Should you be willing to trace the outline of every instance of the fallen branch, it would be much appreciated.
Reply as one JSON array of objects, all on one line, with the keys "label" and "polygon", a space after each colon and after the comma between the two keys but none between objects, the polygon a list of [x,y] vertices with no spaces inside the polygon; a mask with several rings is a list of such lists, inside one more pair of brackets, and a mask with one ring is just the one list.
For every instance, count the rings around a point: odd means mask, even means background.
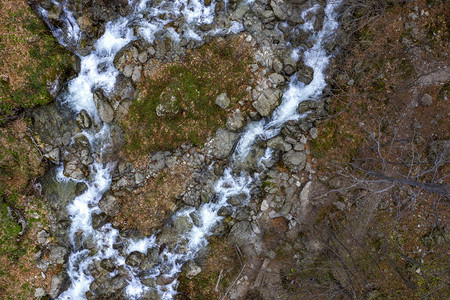
[{"label": "fallen branch", "polygon": [[223,297],[222,296],[221,300],[224,300],[227,295],[236,282],[240,276],[242,272],[246,266],[246,264],[244,264],[241,269],[240,271],[230,286],[227,290]]}]

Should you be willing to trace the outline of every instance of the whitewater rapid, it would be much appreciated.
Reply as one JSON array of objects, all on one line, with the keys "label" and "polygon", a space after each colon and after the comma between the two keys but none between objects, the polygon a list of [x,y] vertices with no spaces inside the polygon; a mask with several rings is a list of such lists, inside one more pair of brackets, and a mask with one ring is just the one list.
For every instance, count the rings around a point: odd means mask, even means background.
[{"label": "whitewater rapid", "polygon": [[[105,163],[101,155],[111,147],[110,129],[107,124],[102,124],[95,105],[92,91],[101,88],[107,95],[113,91],[116,79],[119,73],[114,67],[113,60],[117,53],[130,42],[138,38],[142,38],[151,43],[161,34],[171,38],[175,42],[184,39],[201,41],[207,35],[222,35],[239,32],[244,29],[242,23],[232,21],[227,28],[217,28],[206,34],[197,28],[202,24],[212,24],[214,17],[215,0],[207,8],[201,0],[185,0],[163,1],[156,7],[148,0],[135,1],[129,0],[133,10],[130,15],[105,23],[105,33],[97,40],[91,53],[85,56],[76,53],[80,59],[80,71],[77,77],[68,82],[66,89],[57,99],[76,114],[84,109],[100,127],[83,130],[82,134],[88,138],[93,153],[95,153],[94,162],[90,167],[91,175],[88,179],[82,181],[89,187],[84,193],[73,200],[67,208],[71,219],[69,235],[73,248],[69,258],[69,266],[67,271],[71,281],[70,287],[60,295],[59,299],[83,299],[94,279],[88,269],[95,261],[112,258],[117,266],[121,266],[129,271],[130,277],[127,281],[126,293],[130,299],[136,299],[150,288],[141,283],[137,270],[125,263],[126,255],[134,251],[146,253],[151,249],[158,247],[155,236],[134,240],[121,237],[119,232],[108,223],[96,231],[92,226],[92,215],[100,212],[98,204],[104,192],[109,189],[114,165]],[[301,54],[302,49],[293,49],[292,57],[298,59],[302,56],[305,64],[314,70],[314,79],[307,85],[298,81],[295,73],[290,79],[289,86],[284,92],[281,103],[271,116],[248,124],[242,133],[229,165],[214,186],[215,200],[201,205],[198,210],[199,226],[192,224],[192,228],[185,235],[186,247],[181,251],[170,251],[166,248],[160,255],[160,264],[151,270],[147,270],[148,277],[155,278],[160,275],[174,276],[180,273],[184,262],[196,257],[199,251],[208,244],[208,239],[214,227],[224,219],[216,214],[222,206],[227,205],[227,200],[234,196],[245,195],[244,206],[250,199],[250,194],[258,179],[258,174],[235,173],[234,164],[245,159],[257,140],[267,140],[279,134],[282,127],[287,121],[300,119],[306,115],[299,115],[296,110],[300,102],[307,100],[314,100],[320,97],[326,85],[324,71],[331,59],[322,46],[328,37],[333,34],[338,25],[335,10],[338,2],[329,2],[325,9],[325,17],[322,29],[311,36],[315,44]],[[81,31],[73,15],[63,3],[64,24],[57,29],[47,22],[60,43],[70,49],[75,49],[81,38]],[[183,15],[187,23],[182,35],[173,30],[164,30],[166,24]],[[156,287],[162,299],[172,299],[176,292],[177,280],[170,284]],[[98,251],[94,253],[86,249],[77,249],[75,237],[81,233],[83,241],[90,239],[96,242]],[[118,239],[127,240],[128,244],[123,256],[113,246]],[[189,217],[195,208],[178,211],[172,218]],[[305,31],[313,32],[314,17],[302,25]],[[269,147],[259,161],[270,160],[273,151]],[[61,181],[75,179],[64,177],[61,165],[56,178]],[[316,10],[319,5],[314,5],[303,14]],[[47,11],[41,8],[41,15],[46,19]],[[162,14],[173,18],[159,18]],[[113,271],[111,277],[117,275],[117,271]]]}]

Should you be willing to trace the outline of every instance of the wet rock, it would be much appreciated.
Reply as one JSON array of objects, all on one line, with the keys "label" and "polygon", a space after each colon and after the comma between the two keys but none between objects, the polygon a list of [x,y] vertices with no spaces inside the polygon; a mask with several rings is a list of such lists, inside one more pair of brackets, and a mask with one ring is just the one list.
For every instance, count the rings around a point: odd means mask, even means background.
[{"label": "wet rock", "polygon": [[302,62],[297,64],[297,79],[301,82],[302,82],[306,85],[308,85],[313,80],[314,76],[314,70],[310,67],[303,64],[305,63]]},{"label": "wet rock", "polygon": [[140,280],[142,284],[148,287],[150,287],[154,288],[156,285],[156,280],[153,278],[145,278]]},{"label": "wet rock", "polygon": [[231,102],[229,97],[228,97],[226,93],[223,93],[218,96],[217,97],[215,101],[216,105],[217,105],[223,109],[227,109]]},{"label": "wet rock", "polygon": [[133,68],[132,64],[138,59],[139,55],[138,49],[131,43],[130,43],[117,53],[114,59],[114,66],[115,66],[117,70],[124,73],[125,76],[130,77],[131,73],[127,76],[124,72],[124,71],[126,67],[131,65],[131,71],[132,73]]},{"label": "wet rock", "polygon": [[310,110],[310,109],[315,108],[315,101],[311,100],[307,100],[300,103],[297,109],[297,111],[299,114],[303,114]]},{"label": "wet rock", "polygon": [[137,251],[134,251],[127,256],[126,260],[126,264],[133,267],[137,267],[141,265],[145,258],[145,254],[141,253]]},{"label": "wet rock", "polygon": [[236,132],[240,130],[244,127],[245,123],[245,120],[240,110],[238,108],[237,110],[233,112],[233,113],[228,119],[226,124],[227,128],[228,129],[233,132]]},{"label": "wet rock", "polygon": [[92,123],[91,119],[89,115],[85,109],[82,109],[78,115],[77,114],[76,121],[77,125],[82,129],[89,129]]},{"label": "wet rock", "polygon": [[97,230],[103,226],[104,225],[108,223],[108,216],[103,212],[99,214],[95,214],[95,212],[92,216],[92,227]]},{"label": "wet rock", "polygon": [[286,64],[283,69],[284,73],[289,76],[293,75],[296,71],[296,69],[293,65],[289,64]]},{"label": "wet rock", "polygon": [[119,295],[122,290],[127,286],[127,280],[120,275],[117,275],[110,279],[108,274],[106,274],[96,279],[90,284],[90,289],[93,293],[101,298],[110,298],[116,295]]},{"label": "wet rock", "polygon": [[59,148],[55,148],[50,151],[44,154],[43,156],[48,159],[52,162],[57,165],[59,165],[60,161],[60,152]]},{"label": "wet rock", "polygon": [[267,89],[262,93],[258,99],[258,100],[253,102],[252,105],[257,111],[261,116],[269,116],[272,112],[278,105],[282,95],[281,91],[277,89]]},{"label": "wet rock", "polygon": [[162,275],[160,276],[158,276],[156,282],[157,285],[167,285],[173,282],[176,278],[175,276],[170,276],[172,277]]},{"label": "wet rock", "polygon": [[304,168],[306,164],[306,155],[302,152],[297,152],[292,150],[283,155],[283,161],[286,166],[293,172],[298,172],[304,169]]},{"label": "wet rock", "polygon": [[234,206],[238,206],[242,204],[246,201],[248,196],[244,193],[238,195],[230,197],[227,201],[230,204]]},{"label": "wet rock", "polygon": [[193,224],[189,216],[178,216],[173,222],[172,226],[168,226],[164,227],[162,231],[158,237],[158,244],[165,244],[171,249],[181,241],[181,236],[185,233],[189,231],[193,226]]},{"label": "wet rock", "polygon": [[277,136],[277,137],[271,139],[267,142],[267,146],[272,149],[279,150],[286,152],[292,149],[292,145],[284,141],[282,137],[281,136]]},{"label": "wet rock", "polygon": [[105,97],[101,91],[97,91],[95,92],[94,93],[94,101],[96,106],[101,120],[105,123],[110,123],[113,121],[114,117],[114,111],[111,105]]},{"label": "wet rock", "polygon": [[232,209],[230,207],[224,206],[225,207],[221,207],[217,213],[218,216],[226,217],[231,215],[232,213]]},{"label": "wet rock", "polygon": [[211,153],[218,159],[223,159],[227,158],[230,154],[239,136],[235,133],[222,129],[218,129],[215,136],[210,143]]},{"label": "wet rock", "polygon": [[100,266],[104,269],[109,272],[113,272],[114,271],[116,267],[112,259],[104,259],[100,262]]},{"label": "wet rock", "polygon": [[189,261],[183,265],[182,271],[186,274],[187,277],[191,279],[201,273],[202,269],[193,261],[191,260]]},{"label": "wet rock", "polygon": [[277,73],[273,73],[269,75],[269,80],[276,85],[280,85],[285,83],[285,80],[283,75]]},{"label": "wet rock", "polygon": [[103,196],[98,205],[100,209],[104,212],[109,216],[113,217],[117,215],[119,213],[120,209],[120,204],[118,201],[116,197],[107,194]]},{"label": "wet rock", "polygon": [[[79,129],[70,113],[66,110],[59,109],[56,104],[39,107],[33,110],[31,117],[33,134],[34,133],[39,136],[41,142],[47,144],[53,145],[53,147],[58,147],[70,144],[70,139]],[[68,137],[67,139],[63,139],[63,137]]]},{"label": "wet rock", "polygon": [[70,282],[68,275],[64,272],[62,272],[58,274],[53,276],[51,282],[51,287],[49,292],[49,296],[54,299],[56,298],[69,286]]}]

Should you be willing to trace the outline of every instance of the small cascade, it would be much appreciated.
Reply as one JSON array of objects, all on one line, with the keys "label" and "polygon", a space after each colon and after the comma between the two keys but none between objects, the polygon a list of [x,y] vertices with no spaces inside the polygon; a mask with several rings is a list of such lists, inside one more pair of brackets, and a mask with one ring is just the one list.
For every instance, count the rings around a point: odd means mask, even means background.
[{"label": "small cascade", "polygon": [[[60,295],[58,299],[83,299],[92,286],[94,279],[89,267],[102,260],[109,259],[130,274],[125,281],[115,270],[108,275],[110,279],[125,287],[126,295],[131,299],[138,299],[153,289],[142,283],[142,279],[155,279],[159,276],[174,277],[179,274],[184,263],[196,257],[207,244],[214,229],[224,219],[216,214],[232,197],[239,197],[241,205],[246,205],[259,181],[257,173],[249,174],[234,167],[244,160],[258,140],[267,140],[278,135],[286,122],[303,118],[305,114],[297,114],[297,107],[302,101],[319,99],[326,85],[325,71],[331,58],[324,48],[324,44],[337,28],[336,13],[337,2],[331,1],[325,6],[325,15],[322,28],[311,36],[313,46],[308,49],[295,48],[291,56],[297,61],[302,58],[305,65],[313,69],[314,77],[308,85],[300,82],[295,74],[291,76],[289,84],[282,97],[282,101],[270,117],[249,123],[243,132],[228,165],[214,187],[215,194],[210,202],[202,204],[197,210],[191,208],[178,211],[172,217],[174,227],[183,227],[176,247],[160,249],[161,236],[152,236],[138,240],[124,237],[109,223],[97,230],[92,227],[92,214],[101,212],[98,203],[111,184],[114,163],[107,160],[104,154],[111,150],[112,145],[110,125],[102,122],[95,104],[93,91],[100,89],[107,95],[113,92],[119,72],[114,66],[114,58],[121,49],[136,39],[142,39],[150,43],[164,37],[170,37],[172,41],[199,41],[220,35],[235,34],[244,30],[242,22],[233,20],[220,26],[215,23],[209,31],[199,30],[200,25],[210,25],[214,23],[216,0],[206,6],[204,0],[179,0],[171,1],[129,0],[131,10],[129,14],[107,22],[104,27],[104,32],[95,42],[89,54],[79,53],[78,48],[83,33],[70,9],[67,1],[53,3],[61,7],[63,22],[56,26],[49,20],[49,12],[41,7],[40,12],[60,43],[75,52],[80,60],[80,68],[78,76],[70,81],[58,97],[61,104],[76,113],[85,110],[97,125],[83,131],[77,135],[84,135],[89,142],[94,161],[90,166],[90,177],[80,180],[65,177],[60,166],[57,180],[73,180],[85,183],[88,188],[84,193],[76,197],[67,208],[71,219],[69,235],[73,250],[70,254],[68,272],[71,283],[68,289]],[[158,263],[145,271],[127,263],[127,256],[135,252],[146,254],[156,250],[158,255]],[[163,299],[172,299],[176,293],[177,279],[166,285],[156,285],[154,290]],[[166,29],[166,25],[182,17],[184,21],[178,30]],[[314,32],[314,18],[310,18],[301,26],[304,31]],[[261,165],[271,159],[273,151],[268,147],[259,160]],[[97,251],[93,253],[82,246],[86,242],[95,243]],[[303,14],[313,13],[320,5],[313,5]],[[120,252],[116,246],[119,241],[127,246]],[[195,212],[198,220],[194,223],[191,216]],[[250,6],[253,2],[248,0],[245,4]],[[224,9],[229,5],[226,1]]]}]

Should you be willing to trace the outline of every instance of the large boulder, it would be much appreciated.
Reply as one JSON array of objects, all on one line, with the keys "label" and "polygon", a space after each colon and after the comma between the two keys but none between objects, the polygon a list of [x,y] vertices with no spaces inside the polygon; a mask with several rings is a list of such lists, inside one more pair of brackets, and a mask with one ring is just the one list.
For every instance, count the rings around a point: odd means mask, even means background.
[{"label": "large boulder", "polygon": [[97,108],[100,119],[105,123],[110,123],[113,121],[114,117],[114,110],[108,100],[99,89],[98,91],[94,92],[94,96],[93,96],[95,104]]},{"label": "large boulder", "polygon": [[117,215],[119,213],[120,209],[120,204],[117,199],[117,198],[111,195],[107,194],[103,196],[98,205],[100,209],[108,215],[113,217]]},{"label": "large boulder", "polygon": [[276,89],[267,89],[261,94],[257,100],[252,103],[253,106],[261,116],[269,116],[272,112],[279,104],[279,102],[282,96],[282,92],[280,90]]},{"label": "large boulder", "polygon": [[239,246],[242,246],[247,245],[253,243],[257,237],[257,234],[253,231],[251,223],[247,221],[243,221],[235,224],[231,229],[230,233],[228,237],[228,241],[231,245],[235,244]]},{"label": "large boulder", "polygon": [[283,161],[286,166],[293,172],[299,172],[304,169],[304,168],[306,164],[306,156],[303,152],[299,152],[292,150],[289,151],[283,155]]},{"label": "large boulder", "polygon": [[212,155],[218,159],[224,159],[228,157],[233,149],[236,142],[239,136],[235,133],[222,129],[218,129],[214,138],[209,142],[207,146],[209,146],[211,151]]},{"label": "large boulder", "polygon": [[227,124],[226,122],[227,129],[228,129],[233,132],[236,132],[240,130],[244,127],[245,123],[245,121],[244,117],[239,109],[235,110],[232,115],[227,119]]}]

